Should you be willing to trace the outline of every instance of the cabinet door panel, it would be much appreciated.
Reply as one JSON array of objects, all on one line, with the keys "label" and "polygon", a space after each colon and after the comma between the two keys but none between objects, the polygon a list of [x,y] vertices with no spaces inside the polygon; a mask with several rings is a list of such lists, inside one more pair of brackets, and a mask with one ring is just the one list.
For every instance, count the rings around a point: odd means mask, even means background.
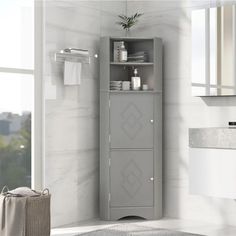
[{"label": "cabinet door panel", "polygon": [[153,190],[154,186],[153,181],[153,151],[144,151],[120,150],[118,151],[111,151],[111,162],[110,177],[111,199],[110,203],[111,207],[122,207],[149,206],[153,206]]},{"label": "cabinet door panel", "polygon": [[111,144],[111,148],[153,148],[153,95],[149,94],[112,94],[110,98],[111,102],[110,109],[110,122]]}]

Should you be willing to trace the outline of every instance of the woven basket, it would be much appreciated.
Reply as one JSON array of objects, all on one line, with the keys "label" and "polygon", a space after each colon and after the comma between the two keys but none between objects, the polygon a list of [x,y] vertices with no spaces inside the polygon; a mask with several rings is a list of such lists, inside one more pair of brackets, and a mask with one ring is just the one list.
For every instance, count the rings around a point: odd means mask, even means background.
[{"label": "woven basket", "polygon": [[[27,236],[50,236],[50,200],[51,196],[49,193],[48,189],[46,189],[38,196],[30,197],[26,197],[25,207],[23,211],[22,209],[20,214],[24,214],[25,217],[22,226],[20,226],[19,231],[24,232],[24,234],[20,233],[17,235],[7,235],[10,234],[6,232],[12,232],[10,227],[15,226],[10,224],[6,226],[5,230],[0,232],[5,236],[20,236],[18,235]],[[8,196],[14,201],[20,198],[21,197],[14,197]],[[7,194],[7,192],[3,193],[3,190],[1,196],[6,196],[3,194]],[[19,214],[18,216],[15,217],[19,217]],[[10,206],[9,209],[11,209]],[[3,209],[0,210],[3,211]]]},{"label": "woven basket", "polygon": [[46,195],[42,195],[38,197],[31,197],[27,198],[26,205],[26,220],[25,224],[26,230],[26,235],[24,236],[50,236],[50,198],[50,194]]}]

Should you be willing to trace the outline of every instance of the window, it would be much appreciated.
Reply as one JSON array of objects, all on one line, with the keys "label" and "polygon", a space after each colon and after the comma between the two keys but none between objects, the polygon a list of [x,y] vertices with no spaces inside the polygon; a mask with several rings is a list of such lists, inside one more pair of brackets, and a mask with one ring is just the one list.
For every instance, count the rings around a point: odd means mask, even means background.
[{"label": "window", "polygon": [[32,151],[33,147],[32,136],[32,118],[34,115],[34,0],[1,0],[0,7],[0,27],[1,31],[0,42],[0,127],[0,189],[6,184],[10,189],[21,186],[27,186],[31,187],[32,181]]}]

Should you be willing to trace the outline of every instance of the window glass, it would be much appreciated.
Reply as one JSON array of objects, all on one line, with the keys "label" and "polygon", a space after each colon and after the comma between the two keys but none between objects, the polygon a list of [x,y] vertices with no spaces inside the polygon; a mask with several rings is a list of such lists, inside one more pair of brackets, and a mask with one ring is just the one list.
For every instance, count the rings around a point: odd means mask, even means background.
[{"label": "window glass", "polygon": [[[34,75],[29,70],[26,75],[24,70],[20,71],[16,74],[14,69],[24,69],[34,70],[34,0],[0,0],[0,26],[1,32],[0,37],[0,189],[6,185],[10,189],[22,186],[27,186],[31,187],[31,151],[32,147],[31,138],[32,129],[31,128],[34,99]],[[1,72],[2,67],[7,73]]]},{"label": "window glass", "polygon": [[31,119],[33,107],[33,75],[0,73],[0,189],[6,184],[9,188],[13,188],[21,186],[31,186]]},{"label": "window glass", "polygon": [[206,19],[206,13],[205,9],[201,10],[197,10],[192,12],[192,82],[194,83],[198,83],[205,84],[205,67],[206,61],[205,56],[206,52],[205,45],[205,39]]},{"label": "window glass", "polygon": [[0,27],[1,31],[0,38],[0,67],[7,67],[29,69],[33,69],[34,61],[34,11],[33,7],[34,1],[32,0],[0,0]]}]

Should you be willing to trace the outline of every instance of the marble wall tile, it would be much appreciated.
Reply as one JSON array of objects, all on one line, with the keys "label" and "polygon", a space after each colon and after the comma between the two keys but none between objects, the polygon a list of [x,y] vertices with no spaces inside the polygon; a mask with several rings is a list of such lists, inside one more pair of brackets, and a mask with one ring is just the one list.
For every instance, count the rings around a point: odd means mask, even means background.
[{"label": "marble wall tile", "polygon": [[[99,124],[98,120],[99,104],[98,88],[99,84],[99,59],[94,58],[94,54],[99,54],[99,49],[100,37],[104,35],[121,35],[121,30],[115,23],[117,15],[124,12],[125,1],[76,1],[72,0],[68,1],[63,0],[53,1],[49,0],[45,2],[45,35],[44,68],[45,108],[45,184],[50,190],[52,194],[52,227],[70,224],[89,219],[98,217],[98,192],[99,141],[98,134]],[[83,64],[82,69],[82,78],[81,85],[77,86],[64,86],[63,79],[63,75],[64,65],[54,61],[54,52],[69,47],[75,47],[89,50],[91,58],[91,64]]]},{"label": "marble wall tile", "polygon": [[97,149],[83,149],[85,150],[53,151],[47,154],[48,160],[46,169],[48,181],[47,185],[52,193],[52,210],[53,214],[52,221],[52,225],[64,225],[74,223],[95,217],[98,213],[98,203],[97,205],[98,198],[97,194],[98,190],[98,160]]},{"label": "marble wall tile", "polygon": [[127,7],[126,1],[116,1],[112,0],[114,1],[101,1],[101,26],[101,35],[104,36],[122,36],[126,35],[123,33],[125,33],[117,23],[118,19],[118,17],[117,16],[121,14],[126,14],[126,5]]}]

